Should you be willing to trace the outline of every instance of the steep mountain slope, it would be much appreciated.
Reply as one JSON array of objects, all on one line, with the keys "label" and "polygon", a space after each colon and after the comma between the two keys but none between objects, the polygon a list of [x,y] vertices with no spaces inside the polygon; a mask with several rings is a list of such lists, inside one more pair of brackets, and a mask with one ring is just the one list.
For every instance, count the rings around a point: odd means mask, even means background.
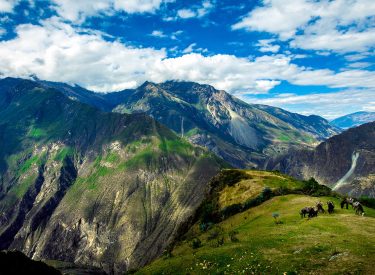
[{"label": "steep mountain slope", "polygon": [[64,83],[47,81],[35,80],[44,87],[48,89],[48,88],[52,88],[62,93],[68,97],[72,100],[78,101],[92,106],[100,109],[107,112],[112,110],[117,104],[112,104],[110,100],[107,100],[106,95],[104,94],[92,92],[77,85],[72,86]]},{"label": "steep mountain slope", "polygon": [[375,112],[358,112],[354,113],[337,118],[332,121],[331,120],[331,124],[343,129],[346,129],[358,126],[367,123],[375,121]]},{"label": "steep mountain slope", "polygon": [[52,259],[99,267],[109,272],[119,273],[128,269],[142,266],[160,254],[173,239],[182,224],[192,215],[203,199],[208,181],[221,167],[217,160],[201,148],[195,147],[179,138],[169,130],[144,114],[129,115],[114,113],[104,113],[90,106],[69,99],[61,93],[31,81],[8,78],[0,81],[0,249],[16,249],[35,259]]},{"label": "steep mountain slope", "polygon": [[308,117],[288,112],[284,110],[268,106],[248,104],[223,91],[216,90],[211,86],[188,82],[169,81],[164,83],[158,84],[147,82],[135,90],[121,93],[123,102],[114,111],[128,113],[145,112],[177,133],[186,137],[193,143],[204,146],[236,167],[254,167],[261,166],[266,158],[282,153],[291,148],[299,148],[313,145],[320,141],[337,133],[337,129],[333,127],[323,118],[312,116]]},{"label": "steep mountain slope", "polygon": [[333,137],[322,143],[313,150],[306,150],[294,151],[282,157],[269,162],[267,166],[270,169],[276,169],[299,178],[307,178],[314,177],[321,183],[331,187],[340,192],[352,195],[357,197],[362,196],[366,196],[375,197],[375,121],[358,127],[349,129],[341,134]]},{"label": "steep mountain slope", "polygon": [[[338,198],[330,196],[328,191],[325,196],[313,197],[306,194],[311,192],[308,182],[301,182],[281,174],[261,171],[242,171],[242,176],[227,169],[214,181],[223,184],[200,211],[200,218],[181,239],[165,255],[139,271],[135,274],[298,274],[372,274],[375,257],[375,210],[365,207],[365,216],[356,216],[353,209],[340,209]],[[324,207],[327,211],[326,203],[330,199],[336,206],[333,214],[324,213],[313,219],[301,218],[299,212],[303,207],[313,206],[319,201],[323,202]],[[223,214],[237,209],[240,203],[243,207],[241,212],[234,212],[226,218],[213,223],[205,223],[204,218],[217,204]],[[244,207],[262,197],[263,203],[254,203],[249,207]],[[272,191],[276,195],[263,198]]]}]

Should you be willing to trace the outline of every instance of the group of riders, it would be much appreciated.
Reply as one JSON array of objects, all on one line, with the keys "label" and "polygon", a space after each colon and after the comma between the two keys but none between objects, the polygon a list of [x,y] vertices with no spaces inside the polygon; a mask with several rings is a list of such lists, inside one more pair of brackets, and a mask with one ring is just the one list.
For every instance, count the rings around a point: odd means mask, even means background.
[{"label": "group of riders", "polygon": [[[321,213],[325,213],[325,211],[323,207],[323,203],[319,201],[319,202],[316,203],[315,207],[306,207],[302,208],[300,212],[301,218],[308,216],[308,218],[310,218],[317,217],[319,212]],[[356,201],[352,198],[344,198],[341,202],[341,209],[343,209],[346,205],[346,209],[348,209],[348,205],[350,204],[355,211],[357,215],[364,215],[364,210],[362,205],[360,202]],[[328,213],[331,214],[334,212],[334,207],[335,209],[334,203],[331,201],[327,201]]]}]

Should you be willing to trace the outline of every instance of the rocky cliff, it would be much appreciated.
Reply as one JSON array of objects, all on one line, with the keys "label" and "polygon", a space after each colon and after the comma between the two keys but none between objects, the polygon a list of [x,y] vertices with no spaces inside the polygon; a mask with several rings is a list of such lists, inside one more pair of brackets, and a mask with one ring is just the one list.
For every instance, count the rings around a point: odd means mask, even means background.
[{"label": "rocky cliff", "polygon": [[355,128],[352,128],[323,142],[313,150],[302,150],[290,152],[284,156],[270,161],[267,166],[270,169],[276,169],[297,177],[306,179],[310,177],[314,177],[321,183],[331,187],[339,192],[351,195],[357,197],[364,196],[375,197],[375,121]]},{"label": "rocky cliff", "polygon": [[164,83],[158,84],[147,82],[135,90],[128,90],[123,92],[107,95],[119,104],[114,110],[123,113],[147,113],[180,135],[188,138],[191,142],[205,147],[236,167],[263,167],[264,161],[269,157],[278,155],[292,148],[301,148],[314,146],[320,141],[338,133],[338,129],[330,125],[325,119],[315,116],[305,116],[288,112],[271,106],[248,104],[223,91],[217,90],[211,86],[188,82],[169,81]]},{"label": "rocky cliff", "polygon": [[194,146],[178,137],[168,129],[143,114],[130,115],[114,113],[104,113],[90,106],[69,99],[61,93],[34,82],[8,78],[0,82],[0,249],[18,249],[34,259],[51,259],[98,267],[108,272],[120,273],[143,265],[160,255],[203,200],[208,181],[221,167],[216,158],[207,153],[204,149]]}]

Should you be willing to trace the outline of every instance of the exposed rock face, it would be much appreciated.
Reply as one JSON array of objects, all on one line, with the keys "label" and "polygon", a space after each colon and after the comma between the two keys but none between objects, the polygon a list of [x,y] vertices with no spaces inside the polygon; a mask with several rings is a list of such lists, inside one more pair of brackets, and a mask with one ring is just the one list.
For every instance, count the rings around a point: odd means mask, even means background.
[{"label": "exposed rock face", "polygon": [[[268,106],[248,104],[232,96],[224,91],[219,91],[208,85],[200,85],[196,83],[171,81],[159,84],[147,82],[135,90],[129,90],[118,93],[116,98],[119,104],[113,111],[129,113],[145,112],[179,134],[188,137],[191,142],[204,146],[231,164],[236,167],[262,167],[264,162],[268,157],[278,155],[292,148],[300,148],[314,146],[320,141],[338,133],[338,129],[330,125],[325,119],[315,116],[308,117],[291,113],[281,109]],[[108,95],[114,100],[113,95]]]},{"label": "exposed rock face", "polygon": [[352,195],[357,197],[362,196],[368,196],[375,197],[375,121],[358,127],[350,129],[338,135],[333,137],[322,143],[313,150],[303,150],[291,152],[285,156],[271,161],[267,164],[268,169],[276,169],[296,177],[305,179],[314,177],[321,183],[336,189],[339,192]]},{"label": "exposed rock face", "polygon": [[351,127],[356,127],[363,124],[375,121],[375,112],[357,112],[355,113],[350,114],[334,119],[331,123],[331,124],[341,128],[344,129],[353,128]]},{"label": "exposed rock face", "polygon": [[34,259],[51,259],[98,267],[108,272],[121,273],[129,269],[140,267],[158,256],[174,238],[180,228],[194,212],[203,200],[210,178],[218,172],[221,166],[215,157],[179,138],[168,129],[143,114],[130,115],[111,113],[104,113],[86,105],[70,100],[58,92],[46,89],[35,82],[13,79],[0,80],[0,249],[18,249]]}]

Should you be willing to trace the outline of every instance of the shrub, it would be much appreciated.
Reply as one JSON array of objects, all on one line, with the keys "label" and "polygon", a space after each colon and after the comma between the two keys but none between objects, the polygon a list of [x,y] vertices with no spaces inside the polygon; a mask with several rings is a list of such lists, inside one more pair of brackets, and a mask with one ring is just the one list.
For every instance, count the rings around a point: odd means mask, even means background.
[{"label": "shrub", "polygon": [[242,210],[242,205],[240,204],[234,204],[229,206],[228,206],[221,210],[221,215],[223,219],[224,219],[233,215],[241,212]]},{"label": "shrub", "polygon": [[366,206],[371,208],[375,208],[375,198],[363,197],[362,196],[359,200],[362,204]]},{"label": "shrub", "polygon": [[222,237],[218,239],[217,242],[217,246],[220,246],[224,244],[224,237]]},{"label": "shrub", "polygon": [[208,242],[210,240],[217,239],[219,236],[223,231],[223,229],[219,226],[215,226],[209,233],[207,238]]},{"label": "shrub", "polygon": [[232,242],[238,242],[239,240],[237,237],[238,231],[233,230],[228,233],[229,237]]},{"label": "shrub", "polygon": [[201,240],[198,238],[194,238],[191,243],[191,247],[194,249],[196,249],[200,247],[201,247]]}]

